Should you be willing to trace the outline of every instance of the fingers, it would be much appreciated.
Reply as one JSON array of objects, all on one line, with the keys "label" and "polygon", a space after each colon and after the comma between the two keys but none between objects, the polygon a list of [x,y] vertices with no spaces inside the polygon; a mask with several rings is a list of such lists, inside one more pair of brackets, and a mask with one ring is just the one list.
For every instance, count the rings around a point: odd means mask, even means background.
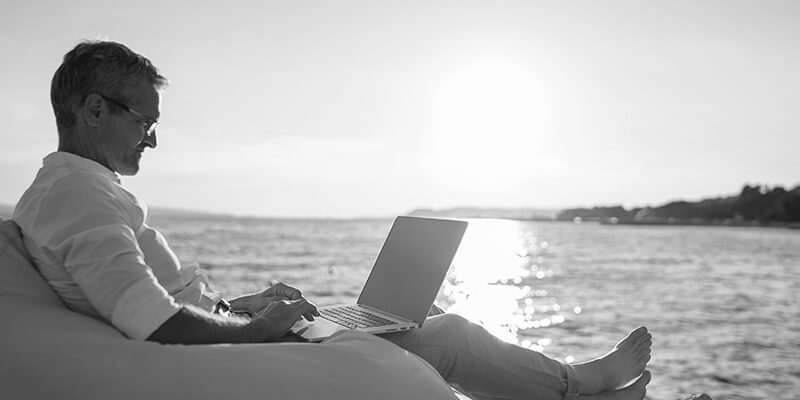
[{"label": "fingers", "polygon": [[319,313],[315,305],[304,298],[301,298],[296,300],[283,300],[278,303],[283,305],[288,311],[296,315],[296,319],[301,319],[299,318],[304,317],[309,320],[313,320],[315,316],[319,316]]},{"label": "fingers", "polygon": [[282,282],[277,282],[267,289],[271,295],[284,297],[290,300],[297,300],[302,298],[302,292],[298,289],[288,285]]},{"label": "fingers", "polygon": [[279,307],[281,307],[280,306],[282,302],[280,301],[272,301],[267,304],[258,314],[268,313],[269,312]]},{"label": "fingers", "polygon": [[319,312],[317,308],[313,303],[309,302],[306,300],[307,303],[310,308],[309,311],[302,315],[309,321],[313,321],[315,316],[317,317],[320,316]]},{"label": "fingers", "polygon": [[283,299],[271,303],[249,321],[252,324],[257,324],[265,339],[263,340],[273,340],[280,337],[290,330],[292,326],[304,317],[310,321],[314,319],[314,315],[319,315],[316,306],[301,298],[297,300],[289,300]]},{"label": "fingers", "polygon": [[281,282],[274,282],[272,286],[268,288],[261,293],[262,299],[269,299],[269,303],[256,315],[264,315],[269,314],[280,319],[290,319],[293,323],[303,318],[309,321],[314,321],[316,317],[320,315],[316,306],[302,296],[302,291]]},{"label": "fingers", "polygon": [[291,300],[292,306],[296,308],[299,314],[298,319],[302,316],[309,321],[313,321],[315,316],[320,316],[316,306],[304,298],[296,300],[292,301]]}]

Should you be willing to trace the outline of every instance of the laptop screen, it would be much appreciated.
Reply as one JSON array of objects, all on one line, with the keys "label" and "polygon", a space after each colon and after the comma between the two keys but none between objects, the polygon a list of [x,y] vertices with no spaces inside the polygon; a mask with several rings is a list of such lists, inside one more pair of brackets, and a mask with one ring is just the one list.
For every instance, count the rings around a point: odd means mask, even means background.
[{"label": "laptop screen", "polygon": [[425,319],[442,284],[460,243],[467,226],[467,222],[451,220],[410,217],[398,217],[395,221],[374,265],[358,300],[358,304],[366,305],[420,323]]}]

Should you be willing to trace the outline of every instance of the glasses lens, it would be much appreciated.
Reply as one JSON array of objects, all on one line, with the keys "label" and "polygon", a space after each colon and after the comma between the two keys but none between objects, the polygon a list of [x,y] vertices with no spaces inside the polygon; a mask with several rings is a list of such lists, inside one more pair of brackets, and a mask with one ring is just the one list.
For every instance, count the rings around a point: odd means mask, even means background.
[{"label": "glasses lens", "polygon": [[158,121],[155,121],[150,123],[146,130],[146,134],[149,136],[155,133],[156,129],[158,125]]}]

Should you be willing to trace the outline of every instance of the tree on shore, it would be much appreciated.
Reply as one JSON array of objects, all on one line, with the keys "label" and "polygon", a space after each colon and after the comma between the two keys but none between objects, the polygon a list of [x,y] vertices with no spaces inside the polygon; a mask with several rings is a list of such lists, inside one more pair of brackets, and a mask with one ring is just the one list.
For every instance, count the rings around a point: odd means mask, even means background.
[{"label": "tree on shore", "polygon": [[800,185],[789,191],[780,186],[771,188],[759,185],[745,185],[737,196],[707,199],[696,202],[676,201],[655,207],[637,208],[628,210],[620,206],[571,209],[562,211],[556,219],[563,220],[572,220],[576,218],[587,220],[607,220],[614,219],[621,222],[683,222],[702,223],[726,221],[759,223],[759,224],[782,223],[800,223]]}]

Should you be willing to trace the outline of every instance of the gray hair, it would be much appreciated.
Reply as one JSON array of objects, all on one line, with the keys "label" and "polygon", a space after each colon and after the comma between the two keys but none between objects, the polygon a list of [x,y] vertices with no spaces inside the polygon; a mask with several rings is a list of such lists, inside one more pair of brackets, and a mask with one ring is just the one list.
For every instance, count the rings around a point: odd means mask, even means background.
[{"label": "gray hair", "polygon": [[149,81],[157,90],[167,85],[167,80],[147,58],[134,52],[123,44],[111,41],[98,41],[82,41],[65,55],[62,63],[53,76],[51,87],[51,98],[60,140],[65,140],[68,133],[76,127],[76,111],[89,94],[95,93],[125,102],[131,102],[129,94],[142,80]]}]

